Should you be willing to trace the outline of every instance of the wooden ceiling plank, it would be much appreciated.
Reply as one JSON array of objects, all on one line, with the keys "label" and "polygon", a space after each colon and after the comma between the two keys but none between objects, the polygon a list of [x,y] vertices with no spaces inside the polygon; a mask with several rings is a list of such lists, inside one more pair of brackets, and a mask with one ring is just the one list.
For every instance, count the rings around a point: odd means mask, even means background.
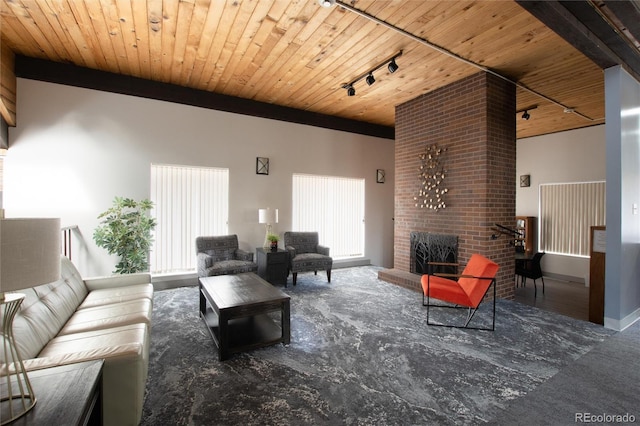
[{"label": "wooden ceiling plank", "polygon": [[162,3],[162,28],[161,32],[162,48],[162,56],[160,59],[162,81],[167,83],[171,82],[175,51],[176,35],[178,20],[178,16],[179,2],[175,1],[166,1]]},{"label": "wooden ceiling plank", "polygon": [[24,30],[24,27],[18,18],[12,14],[6,13],[2,15],[2,25],[0,28],[2,30],[3,42],[14,51],[26,52],[34,57],[43,58],[47,56],[42,50],[38,48],[37,43],[30,33]]},{"label": "wooden ceiling plank", "polygon": [[118,63],[113,46],[108,37],[108,32],[99,2],[82,2],[70,1],[69,5],[78,22],[83,24],[81,30],[85,38],[92,38],[95,40],[94,47],[97,55],[101,55],[101,57],[96,59],[96,62],[105,64],[103,70],[116,73],[118,72]]},{"label": "wooden ceiling plank", "polygon": [[244,85],[255,85],[255,92],[264,92],[264,95],[257,97],[252,97],[252,99],[268,102],[272,95],[274,90],[273,84],[286,79],[285,73],[287,61],[299,50],[300,45],[293,42],[294,38],[305,24],[295,19],[307,3],[301,2],[288,3],[289,5],[272,30],[269,37],[273,37],[278,41],[273,44],[273,48],[266,57],[262,65],[261,70],[268,73],[268,78],[260,77],[257,82],[252,76]]},{"label": "wooden ceiling plank", "polygon": [[[40,3],[40,8],[49,25],[46,29],[43,25],[40,29],[49,40],[52,35],[48,32],[50,28],[61,44],[61,48],[67,55],[67,61],[77,62],[84,66],[95,68],[96,65],[87,49],[83,49],[84,45],[84,41],[77,29],[77,23],[70,13],[70,10],[64,7],[64,3],[60,1],[45,1]],[[80,35],[80,39],[74,38]]]},{"label": "wooden ceiling plank", "polygon": [[[115,0],[115,4],[110,8],[113,10],[112,17],[118,19],[112,25],[117,25],[118,31],[122,40],[122,44],[127,61],[130,75],[137,77],[143,77],[142,65],[143,61],[139,55],[137,38],[135,28],[135,18],[132,6],[129,0]],[[144,4],[147,2],[141,2]]]},{"label": "wooden ceiling plank", "polygon": [[119,72],[125,75],[131,75],[135,72],[132,66],[139,70],[139,65],[137,65],[137,53],[135,56],[136,65],[132,65],[134,61],[129,62],[122,33],[122,29],[120,23],[120,16],[118,16],[118,11],[115,4],[115,0],[100,0],[100,6],[106,31],[104,34],[111,42]]},{"label": "wooden ceiling plank", "polygon": [[[273,5],[269,2],[257,2],[253,10],[246,10],[241,26],[242,30],[238,36],[234,51],[230,59],[225,66],[216,90],[225,93],[235,96],[239,88],[244,86],[255,70],[255,68],[250,67],[251,57],[248,57],[248,50],[256,47],[255,42],[255,38],[262,26],[261,22]],[[264,31],[262,31],[261,37],[265,39]]]},{"label": "wooden ceiling plank", "polygon": [[0,39],[0,114],[9,126],[16,126],[16,110],[17,88],[17,81],[15,73],[15,56],[12,50]]},{"label": "wooden ceiling plank", "polygon": [[[223,67],[224,65],[220,58],[223,52],[227,38],[232,29],[236,15],[239,11],[239,5],[233,2],[224,2],[221,18],[215,30],[215,34],[209,51],[209,55],[202,73],[199,87],[205,90],[212,91],[217,83],[216,76],[223,71],[217,69]],[[216,2],[216,7],[220,7],[220,2]]]},{"label": "wooden ceiling plank", "polygon": [[88,67],[96,69],[102,69],[107,63],[100,61],[101,55],[96,55],[94,49],[96,49],[94,44],[93,37],[88,37],[82,32],[81,28],[82,24],[78,21],[77,17],[73,14],[73,10],[67,1],[56,1],[54,2],[49,2],[52,11],[56,14],[61,27],[67,32],[71,43],[73,43],[80,58],[72,61],[75,63],[83,64]]},{"label": "wooden ceiling plank", "polygon": [[[188,82],[188,86],[197,88],[206,87],[206,82],[203,81],[203,75],[210,75],[215,63],[211,62],[209,57],[215,35],[217,32],[224,8],[216,2],[209,2],[203,30],[200,35],[193,66]],[[205,74],[205,67],[207,67],[207,71]]]},{"label": "wooden ceiling plank", "polygon": [[119,9],[128,7],[120,3],[129,2],[129,7],[133,21],[133,31],[135,39],[136,50],[139,62],[140,78],[153,79],[151,68],[150,48],[149,39],[149,29],[147,7],[147,1],[125,0],[119,0],[118,7]]},{"label": "wooden ceiling plank", "polygon": [[[164,54],[162,41],[164,28],[163,5],[163,0],[147,0],[147,16],[145,20],[145,28],[147,28],[150,63],[149,63],[152,79],[155,81],[167,82],[163,75],[163,68],[162,66]],[[136,0],[132,0],[134,3]]]},{"label": "wooden ceiling plank", "polygon": [[195,4],[193,0],[189,1],[179,1],[178,8],[174,17],[175,23],[175,39],[173,49],[170,73],[170,83],[178,85],[184,85],[182,78],[187,46],[194,16]]},{"label": "wooden ceiling plank", "polygon": [[[236,96],[248,98],[252,97],[254,87],[250,82],[260,71],[262,61],[270,52],[277,40],[273,37],[270,37],[278,21],[284,13],[286,8],[286,3],[281,1],[272,3],[269,8],[265,11],[263,16],[255,16],[252,20],[257,20],[260,24],[251,37],[251,42],[240,61],[236,64],[235,68],[241,70],[246,70],[243,79],[247,83],[243,84],[237,84],[232,87],[228,87],[227,92],[232,96]],[[256,9],[256,15],[261,13],[261,9]]]},{"label": "wooden ceiling plank", "polygon": [[[249,94],[261,91],[275,79],[273,70],[278,70],[282,63],[281,54],[287,46],[289,42],[300,35],[297,35],[291,39],[283,39],[282,32],[277,26],[277,21],[276,25],[272,26],[269,34],[261,48],[254,57],[252,62],[259,65],[258,71],[254,74],[245,86],[239,93],[240,96],[250,96]],[[308,44],[313,46],[319,50],[322,49],[322,44],[317,40],[317,35],[331,33],[335,31],[335,24],[331,18],[337,15],[332,15],[325,8],[316,13],[320,13],[328,14],[329,18],[319,20],[323,21],[312,34],[313,38],[309,40]],[[282,18],[280,16],[278,23]]]},{"label": "wooden ceiling plank", "polygon": [[205,24],[211,4],[210,0],[196,0],[193,11],[193,15],[187,36],[181,76],[180,77],[181,85],[189,86],[191,81],[191,77],[194,69],[197,53],[202,36],[206,29]]},{"label": "wooden ceiling plank", "polygon": [[212,79],[215,80],[215,84],[208,85],[212,91],[219,93],[225,93],[224,88],[231,77],[230,70],[233,66],[233,62],[237,52],[238,55],[242,55],[243,46],[246,47],[246,42],[250,40],[244,40],[244,31],[258,3],[252,3],[245,2],[238,4],[238,12],[235,17],[234,23],[231,28],[228,34],[219,57],[217,66],[212,75]]},{"label": "wooden ceiling plank", "polygon": [[[38,1],[26,4],[22,1],[18,2],[10,2],[9,7],[14,13],[20,23],[29,33],[40,50],[47,53],[48,59],[55,60],[71,60],[71,56],[66,50],[63,44],[59,39],[56,33],[51,26],[41,7],[47,8],[46,3]],[[50,41],[44,34],[56,34]]]},{"label": "wooden ceiling plank", "polygon": [[[352,51],[363,40],[358,37],[367,34],[371,30],[375,30],[375,25],[359,20],[348,25],[338,34],[333,37],[330,45],[324,46],[319,43],[311,43],[315,48],[311,50],[307,50],[306,54],[297,57],[300,61],[292,60],[284,64],[292,75],[298,76],[297,82],[290,81],[285,90],[277,90],[271,102],[284,102],[291,107],[295,98],[296,104],[302,106],[305,102],[303,97],[314,96],[319,96],[315,93],[305,92],[298,103],[293,93],[300,94],[306,88],[314,87],[322,92],[329,93],[339,88],[341,84],[351,78],[348,74],[350,69],[357,69],[367,59],[365,54],[362,54],[362,48],[357,56],[350,55],[346,52]],[[322,57],[323,67],[315,66],[318,56],[322,50],[332,52]],[[348,61],[350,67],[339,66],[333,67],[331,62]],[[365,29],[365,25],[370,25],[370,29]],[[318,34],[321,38],[324,34]]]}]

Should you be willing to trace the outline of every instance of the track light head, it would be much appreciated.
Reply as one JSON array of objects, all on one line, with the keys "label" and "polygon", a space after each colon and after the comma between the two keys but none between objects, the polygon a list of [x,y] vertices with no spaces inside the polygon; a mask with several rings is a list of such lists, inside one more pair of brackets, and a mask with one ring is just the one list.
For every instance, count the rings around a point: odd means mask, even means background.
[{"label": "track light head", "polygon": [[391,61],[388,65],[388,69],[390,73],[394,73],[399,68],[396,62],[395,63],[395,58],[391,60]]},{"label": "track light head", "polygon": [[522,119],[525,120],[529,120],[530,116],[530,114],[525,110],[522,115]]},{"label": "track light head", "polygon": [[335,0],[318,0],[319,5],[323,7],[328,8],[334,5],[335,4]]},{"label": "track light head", "polygon": [[371,86],[376,81],[372,73],[371,73],[366,77],[366,81],[367,85]]},{"label": "track light head", "polygon": [[355,92],[355,88],[351,85],[350,85],[346,87],[347,91],[347,95],[350,96],[355,96],[356,90]]}]

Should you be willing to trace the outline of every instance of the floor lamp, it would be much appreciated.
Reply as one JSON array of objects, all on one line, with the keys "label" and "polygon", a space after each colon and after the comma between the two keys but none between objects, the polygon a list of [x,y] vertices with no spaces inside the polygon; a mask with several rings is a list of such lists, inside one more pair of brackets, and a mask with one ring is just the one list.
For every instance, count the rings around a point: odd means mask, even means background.
[{"label": "floor lamp", "polygon": [[272,224],[278,223],[278,209],[265,208],[267,209],[259,209],[259,224],[266,224],[266,229],[265,238],[263,246],[264,249],[270,249],[270,242],[268,238],[272,231]]},{"label": "floor lamp", "polygon": [[0,320],[2,327],[0,357],[0,424],[5,425],[24,415],[36,405],[36,399],[19,351],[13,331],[13,322],[26,295],[13,292],[58,280],[60,276],[60,246],[61,236],[60,219],[48,219],[30,218],[28,219],[0,219]]}]

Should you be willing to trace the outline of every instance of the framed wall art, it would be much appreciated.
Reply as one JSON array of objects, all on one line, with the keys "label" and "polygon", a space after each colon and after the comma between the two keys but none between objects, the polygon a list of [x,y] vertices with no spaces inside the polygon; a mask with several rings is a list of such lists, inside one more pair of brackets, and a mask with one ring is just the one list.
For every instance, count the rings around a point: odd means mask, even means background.
[{"label": "framed wall art", "polygon": [[256,174],[264,175],[268,175],[269,173],[269,158],[265,157],[257,157],[256,160]]}]

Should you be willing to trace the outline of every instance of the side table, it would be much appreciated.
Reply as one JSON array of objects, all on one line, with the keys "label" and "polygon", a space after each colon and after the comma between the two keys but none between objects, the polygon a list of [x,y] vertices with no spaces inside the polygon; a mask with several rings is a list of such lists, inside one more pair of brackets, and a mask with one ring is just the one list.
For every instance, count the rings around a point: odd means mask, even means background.
[{"label": "side table", "polygon": [[37,401],[33,409],[13,422],[10,426],[65,425],[102,425],[102,373],[104,361],[100,359],[32,371],[28,373]]},{"label": "side table", "polygon": [[288,256],[288,251],[281,249],[274,251],[260,247],[256,249],[257,253],[258,275],[265,280],[274,285],[283,285],[287,288]]}]

